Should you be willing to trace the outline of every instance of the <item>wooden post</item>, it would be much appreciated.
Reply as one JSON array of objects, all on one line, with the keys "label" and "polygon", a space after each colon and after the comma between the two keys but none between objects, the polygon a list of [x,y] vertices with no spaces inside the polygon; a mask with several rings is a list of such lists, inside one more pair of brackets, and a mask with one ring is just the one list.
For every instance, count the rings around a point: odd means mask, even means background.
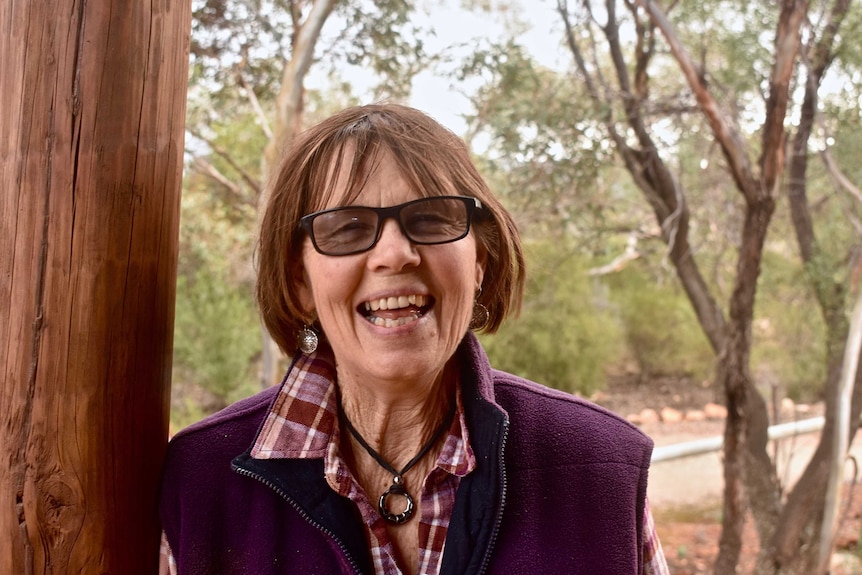
[{"label": "wooden post", "polygon": [[190,19],[190,1],[116,2],[109,0],[6,0],[0,4],[0,369],[0,573],[152,574],[156,568],[159,531],[155,505],[167,429]]}]

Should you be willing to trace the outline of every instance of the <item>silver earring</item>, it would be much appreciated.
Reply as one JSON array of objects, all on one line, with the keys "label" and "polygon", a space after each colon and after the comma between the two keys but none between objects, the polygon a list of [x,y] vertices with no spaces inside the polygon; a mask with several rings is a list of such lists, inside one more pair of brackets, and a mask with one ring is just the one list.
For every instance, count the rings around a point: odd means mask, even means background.
[{"label": "silver earring", "polygon": [[305,325],[299,333],[297,339],[297,343],[300,350],[301,351],[306,354],[311,354],[317,350],[319,343],[319,336],[316,330],[311,325]]},{"label": "silver earring", "polygon": [[486,306],[477,300],[474,302],[472,315],[469,327],[470,330],[477,331],[484,329],[488,325],[490,316],[489,311]]}]

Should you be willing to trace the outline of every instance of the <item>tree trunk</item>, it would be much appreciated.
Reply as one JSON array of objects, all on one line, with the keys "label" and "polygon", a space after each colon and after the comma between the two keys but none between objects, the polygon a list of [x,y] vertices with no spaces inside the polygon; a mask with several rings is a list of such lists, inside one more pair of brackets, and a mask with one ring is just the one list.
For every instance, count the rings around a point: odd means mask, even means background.
[{"label": "tree trunk", "polygon": [[[276,102],[275,129],[264,150],[262,180],[266,181],[271,170],[277,169],[282,152],[301,128],[305,90],[304,81],[313,61],[314,51],[324,24],[334,8],[337,0],[314,0],[308,15],[304,21],[295,20],[294,24],[292,52],[290,60],[286,61]],[[277,383],[280,376],[278,367],[280,355],[277,346],[265,327],[261,324],[262,344],[261,367],[261,384],[264,389]],[[261,218],[269,198],[269,189],[264,187],[258,199],[258,214]]]},{"label": "tree trunk", "polygon": [[750,504],[761,539],[771,536],[780,508],[776,477],[766,449],[767,441],[768,415],[765,403],[752,381],[750,373],[751,329],[757,284],[765,239],[775,204],[770,195],[766,194],[759,201],[748,204],[743,229],[734,291],[730,303],[727,342],[718,363],[718,382],[725,390],[728,415],[725,432],[724,457],[725,490],[721,537],[715,572],[720,575],[735,573],[742,544],[742,531],[746,509]]},{"label": "tree trunk", "polygon": [[190,25],[190,2],[112,3],[107,0],[84,2],[23,2],[11,0],[0,5],[0,190],[0,364],[3,368],[0,420],[0,500],[0,573],[154,573],[158,557],[159,524],[154,507],[167,431],[185,103]]},{"label": "tree trunk", "polygon": [[[827,367],[827,379],[825,383],[826,422],[817,448],[803,474],[788,496],[773,538],[761,545],[761,557],[772,557],[773,563],[787,573],[807,573],[812,571],[816,562],[819,531],[816,527],[823,517],[824,493],[828,476],[828,459],[834,456],[834,432],[839,409],[837,393],[844,346],[848,333],[848,322],[845,312],[846,288],[835,280],[836,270],[822,251],[815,235],[807,197],[807,176],[809,139],[814,127],[817,112],[818,92],[822,79],[834,56],[834,43],[849,7],[849,0],[835,0],[819,36],[812,36],[809,41],[805,90],[797,130],[792,143],[787,182],[788,201],[798,245],[811,287],[820,307],[827,332],[825,360]],[[850,422],[858,421],[862,409],[860,379],[858,372],[850,410]],[[857,426],[852,422],[848,431],[851,442]]]}]

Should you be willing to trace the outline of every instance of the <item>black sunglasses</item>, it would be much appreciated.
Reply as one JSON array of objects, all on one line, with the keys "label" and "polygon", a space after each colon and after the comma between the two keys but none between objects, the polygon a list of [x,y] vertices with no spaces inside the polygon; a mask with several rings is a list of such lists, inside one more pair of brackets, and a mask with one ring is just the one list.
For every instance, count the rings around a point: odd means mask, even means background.
[{"label": "black sunglasses", "polygon": [[338,207],[309,214],[300,219],[300,227],[307,232],[316,250],[323,255],[342,256],[359,253],[369,250],[378,242],[383,222],[390,217],[397,221],[403,234],[413,243],[424,245],[444,244],[462,239],[469,233],[472,217],[475,211],[482,208],[481,202],[474,197],[462,196],[434,196],[419,199],[393,206],[380,208],[357,206]]}]

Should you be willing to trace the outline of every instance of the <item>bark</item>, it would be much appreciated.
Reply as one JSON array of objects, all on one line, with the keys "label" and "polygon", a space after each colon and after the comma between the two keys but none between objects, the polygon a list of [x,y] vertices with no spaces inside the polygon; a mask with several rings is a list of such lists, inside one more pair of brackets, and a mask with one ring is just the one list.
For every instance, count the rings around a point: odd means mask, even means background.
[{"label": "bark", "polygon": [[0,468],[0,573],[153,573],[156,567],[159,533],[155,503],[167,432],[185,106],[191,9],[189,3],[117,4],[104,0],[85,2],[4,2],[0,8],[0,187],[0,361],[4,373],[0,381],[0,447],[4,463]]},{"label": "bark", "polygon": [[789,100],[790,84],[798,50],[801,24],[807,12],[807,2],[783,1],[776,38],[776,56],[771,76],[766,118],[762,133],[762,151],[758,164],[759,176],[755,174],[744,139],[727,119],[704,81],[704,71],[698,68],[660,8],[650,0],[638,0],[665,38],[721,148],[738,189],[746,201],[745,216],[734,288],[730,304],[726,344],[719,357],[718,382],[725,391],[729,415],[725,432],[725,493],[722,531],[715,573],[735,573],[742,545],[742,530],[747,502],[751,507],[760,539],[767,542],[775,531],[780,505],[774,468],[766,450],[768,419],[765,403],[753,383],[750,375],[751,325],[764,242],[774,209],[778,175],[782,169],[784,157],[784,124]]},{"label": "bark", "polygon": [[[826,360],[828,377],[824,387],[826,400],[825,426],[817,449],[805,471],[788,497],[779,520],[779,527],[770,541],[763,546],[761,563],[771,556],[774,567],[792,573],[809,573],[815,568],[819,531],[817,527],[823,516],[824,494],[828,476],[828,459],[834,455],[834,426],[839,407],[837,393],[844,345],[848,332],[848,324],[844,313],[845,287],[833,280],[835,276],[818,245],[811,219],[806,187],[808,158],[808,143],[816,120],[818,92],[824,74],[832,60],[835,39],[849,7],[849,0],[835,0],[822,33],[808,52],[807,75],[799,124],[792,145],[792,153],[788,168],[788,197],[794,230],[811,287],[819,304],[827,330]],[[858,421],[862,407],[861,379],[857,374],[850,412],[850,421]],[[857,427],[851,423],[850,438]]]},{"label": "bark", "polygon": [[[304,95],[304,79],[313,61],[315,47],[324,24],[336,4],[336,0],[314,0],[308,16],[301,22],[297,11],[293,9],[294,27],[291,57],[286,63],[282,75],[282,81],[276,100],[276,114],[273,135],[265,150],[265,160],[267,168],[277,166],[280,150],[298,132],[301,125]],[[261,206],[265,206],[267,199],[265,192],[261,198]]]},{"label": "bark", "polygon": [[[576,40],[566,1],[558,0],[557,9],[564,24],[567,43],[595,108],[604,119],[606,128],[635,183],[653,209],[659,223],[677,274],[711,345],[716,353],[721,349],[724,336],[725,319],[693,257],[688,237],[689,212],[683,192],[660,157],[644,122],[639,100],[633,97],[615,20],[615,9],[613,0],[607,1],[608,21],[603,27],[610,47],[620,89],[612,90],[598,73],[591,73]],[[637,135],[640,146],[637,150],[629,146],[621,134],[611,110],[605,99],[607,94],[621,94],[626,112],[626,121]],[[639,82],[647,83],[645,72],[650,50],[643,50],[639,68]],[[644,27],[641,32],[646,33],[651,29]],[[640,43],[645,46],[650,43],[645,40]]]},{"label": "bark", "polygon": [[[808,464],[793,489],[788,495],[779,520],[780,527],[764,552],[764,556],[770,557],[774,572],[803,574],[813,572],[818,540],[818,526],[822,520],[825,491],[829,468],[828,463],[832,453],[831,441],[822,439],[833,436],[834,432],[836,406],[834,401],[841,373],[841,358],[830,364],[825,393],[827,398],[824,428],[821,435],[821,440]],[[850,421],[858,421],[862,412],[862,374],[857,372],[850,411]],[[851,442],[858,426],[851,424],[850,435]]]},{"label": "bark", "polygon": [[[750,374],[751,326],[764,243],[775,206],[785,160],[786,124],[792,77],[799,59],[801,29],[808,12],[808,2],[791,0],[781,2],[764,124],[761,130],[761,153],[756,164],[751,161],[751,149],[705,83],[706,71],[691,58],[661,8],[653,0],[634,0],[648,15],[652,25],[662,33],[726,159],[729,171],[745,203],[745,214],[732,296],[726,322],[702,280],[687,243],[688,212],[684,192],[658,156],[641,112],[648,93],[648,61],[652,54],[651,27],[638,21],[638,11],[631,10],[638,36],[633,65],[635,80],[632,84],[618,35],[613,0],[606,0],[607,23],[603,26],[619,88],[615,90],[606,84],[598,70],[590,70],[572,31],[566,0],[558,0],[557,8],[564,22],[568,45],[586,87],[636,185],[652,207],[663,230],[674,265],[705,331],[718,355],[718,379],[725,391],[729,414],[725,435],[725,494],[722,535],[716,573],[734,573],[743,543],[742,526],[749,505],[756,522],[762,550],[758,564],[758,573],[811,573],[811,557],[816,557],[816,527],[823,514],[823,493],[827,475],[824,465],[832,449],[828,441],[819,446],[812,462],[782,508],[779,487],[767,448],[768,412]],[[808,86],[811,92],[802,108],[803,123],[797,136],[790,168],[792,214],[800,244],[830,331],[828,344],[827,423],[823,436],[830,435],[837,406],[834,397],[847,325],[843,314],[844,288],[828,278],[836,277],[819,259],[805,196],[805,163],[807,143],[815,113],[818,81]],[[822,74],[849,0],[837,0],[819,43],[811,52],[811,69]],[[635,136],[636,146],[626,139],[606,101],[609,95],[622,104],[629,132]],[[862,396],[858,376],[850,419],[856,422],[862,409]]]},{"label": "bark", "polygon": [[[262,181],[266,181],[270,170],[275,169],[278,164],[281,151],[300,129],[302,118],[304,94],[304,79],[313,61],[314,51],[323,26],[335,5],[337,0],[313,0],[312,6],[305,20],[301,20],[297,2],[291,2],[291,12],[294,28],[291,58],[285,64],[280,88],[276,100],[275,130],[264,152]],[[263,389],[277,383],[277,367],[279,356],[276,344],[262,324],[261,384]],[[265,186],[259,196],[258,210],[261,215],[268,201],[268,191]]]},{"label": "bark", "polygon": [[824,443],[831,440],[830,468],[827,486],[823,520],[821,525],[817,569],[821,573],[829,571],[830,558],[834,549],[835,539],[840,522],[840,512],[845,458],[850,444],[851,428],[850,414],[852,403],[852,394],[859,363],[859,355],[862,350],[862,292],[857,297],[854,307],[842,365],[840,381],[835,397],[836,413],[833,435],[829,438],[821,438]]},{"label": "bark", "polygon": [[799,54],[801,26],[808,14],[808,2],[803,0],[782,0],[781,9],[775,43],[775,58],[770,79],[770,90],[766,105],[766,118],[763,128],[760,163],[761,179],[764,190],[771,193],[775,190],[778,178],[784,167],[784,153],[786,133],[785,124],[790,97],[789,86]]},{"label": "bark", "polygon": [[728,414],[725,431],[724,457],[725,461],[725,494],[722,530],[716,567],[716,574],[735,573],[743,540],[742,533],[747,505],[751,508],[761,540],[771,536],[779,510],[778,487],[774,469],[766,449],[767,443],[768,414],[765,403],[755,386],[750,373],[751,325],[764,242],[775,204],[772,196],[766,196],[761,202],[747,207],[743,229],[734,288],[730,304],[727,344],[719,360],[718,381],[725,391]]}]

